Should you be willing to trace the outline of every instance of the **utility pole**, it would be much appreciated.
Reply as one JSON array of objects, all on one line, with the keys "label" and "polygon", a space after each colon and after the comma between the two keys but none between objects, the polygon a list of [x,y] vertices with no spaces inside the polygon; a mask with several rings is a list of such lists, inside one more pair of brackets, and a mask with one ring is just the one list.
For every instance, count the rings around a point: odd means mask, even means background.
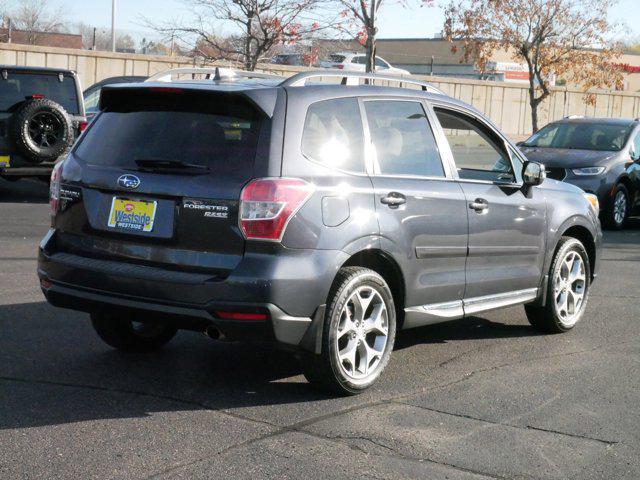
[{"label": "utility pole", "polygon": [[111,36],[112,52],[116,52],[116,6],[117,0],[112,0],[112,13],[111,32]]}]

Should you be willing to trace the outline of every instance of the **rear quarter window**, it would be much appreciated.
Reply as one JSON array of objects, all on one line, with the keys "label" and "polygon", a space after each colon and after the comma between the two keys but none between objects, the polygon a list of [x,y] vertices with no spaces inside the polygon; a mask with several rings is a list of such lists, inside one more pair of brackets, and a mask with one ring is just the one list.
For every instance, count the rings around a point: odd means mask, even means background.
[{"label": "rear quarter window", "polygon": [[307,112],[303,133],[302,144],[302,153],[308,158],[331,168],[357,173],[365,172],[363,149],[364,151],[364,136],[359,106],[356,98],[343,98],[318,102],[311,105]]},{"label": "rear quarter window", "polygon": [[61,82],[57,73],[38,73],[13,72],[9,70],[7,79],[0,78],[0,111],[7,111],[34,95],[41,95],[61,105],[69,114],[79,114],[79,104],[75,79],[70,75],[64,74]]}]

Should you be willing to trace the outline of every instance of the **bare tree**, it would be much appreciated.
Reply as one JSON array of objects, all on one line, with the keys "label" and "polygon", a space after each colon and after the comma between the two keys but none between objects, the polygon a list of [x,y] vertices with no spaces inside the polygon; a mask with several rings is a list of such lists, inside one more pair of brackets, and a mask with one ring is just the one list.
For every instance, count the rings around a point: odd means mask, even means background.
[{"label": "bare tree", "polygon": [[15,28],[26,32],[27,40],[29,44],[36,44],[41,34],[46,33],[65,31],[66,27],[64,11],[60,8],[54,11],[50,8],[48,0],[21,0],[18,7],[11,16],[12,21]]},{"label": "bare tree", "polygon": [[376,42],[378,29],[380,10],[384,3],[389,4],[394,3],[398,6],[402,7],[429,6],[433,6],[433,0],[386,0],[334,0],[340,11],[340,15],[343,19],[341,29],[353,34],[354,38],[365,48],[367,56],[366,72],[375,72]]},{"label": "bare tree", "polygon": [[[316,10],[321,0],[183,0],[191,15],[188,20],[167,22],[163,24],[155,24],[146,20],[147,24],[163,35],[164,40],[172,43],[179,42],[190,46],[196,54],[206,56],[213,54],[223,58],[238,58],[247,70],[254,70],[259,60],[268,55],[275,45],[298,42],[311,32],[319,28],[319,24],[315,17]],[[216,34],[220,23],[232,29],[230,35]]]},{"label": "bare tree", "polygon": [[[464,49],[462,61],[473,61],[484,71],[487,62],[496,50],[508,51],[514,60],[526,64],[529,74],[529,97],[533,131],[538,131],[538,107],[550,94],[550,80],[554,75],[562,77],[572,83],[583,86],[585,92],[594,87],[621,87],[622,74],[615,62],[621,52],[620,46],[607,41],[616,28],[607,19],[607,13],[616,0],[454,0],[446,10],[445,39],[461,41]],[[593,96],[587,95],[586,102],[593,103]]]}]

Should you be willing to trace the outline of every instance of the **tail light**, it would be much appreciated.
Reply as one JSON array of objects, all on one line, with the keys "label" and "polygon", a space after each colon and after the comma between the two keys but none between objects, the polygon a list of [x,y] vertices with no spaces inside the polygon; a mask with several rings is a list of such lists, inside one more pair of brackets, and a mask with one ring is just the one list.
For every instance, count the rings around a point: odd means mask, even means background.
[{"label": "tail light", "polygon": [[289,221],[308,199],[313,191],[312,185],[300,179],[284,178],[264,178],[254,180],[245,186],[241,193],[240,212],[240,227],[246,239],[278,241],[282,239],[285,229]]},{"label": "tail light", "polygon": [[53,227],[53,221],[59,210],[60,194],[60,188],[61,178],[63,166],[63,161],[57,163],[54,167],[52,171],[50,185],[50,210],[52,225]]},{"label": "tail light", "polygon": [[89,122],[84,121],[80,121],[78,125],[78,129],[80,134],[84,132],[86,130],[88,123]]},{"label": "tail light", "polygon": [[342,64],[337,64],[335,67],[340,70],[343,70],[344,69],[344,65]]}]

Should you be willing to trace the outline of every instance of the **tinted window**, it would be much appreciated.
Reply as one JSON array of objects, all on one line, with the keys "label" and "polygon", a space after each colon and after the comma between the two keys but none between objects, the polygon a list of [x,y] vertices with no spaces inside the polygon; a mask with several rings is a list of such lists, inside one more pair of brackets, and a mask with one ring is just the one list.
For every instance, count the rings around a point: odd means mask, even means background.
[{"label": "tinted window", "polygon": [[375,61],[375,65],[376,67],[385,68],[389,68],[389,64],[385,61],[381,59],[376,57]]},{"label": "tinted window", "polygon": [[366,65],[367,61],[367,58],[364,56],[357,56],[352,59],[352,63],[357,64],[361,64]]},{"label": "tinted window", "polygon": [[489,129],[472,118],[457,112],[440,109],[434,109],[449,143],[460,178],[477,180],[514,182],[518,179],[514,172],[508,154],[500,145],[500,140]]},{"label": "tinted window", "polygon": [[636,158],[640,156],[640,133],[637,133],[633,141],[634,153]]},{"label": "tinted window", "polygon": [[343,55],[333,54],[329,56],[331,62],[340,63],[344,62],[345,58],[347,58]]},{"label": "tinted window", "polygon": [[444,177],[444,171],[435,140],[422,105],[417,102],[395,101],[366,101],[365,106],[366,113],[379,170],[381,174]]},{"label": "tinted window", "polygon": [[96,88],[86,93],[84,97],[85,105],[85,109],[86,113],[94,113],[99,111],[99,102],[100,98],[101,88]]},{"label": "tinted window", "polygon": [[309,107],[305,122],[302,143],[302,151],[305,156],[333,168],[356,172],[364,172],[363,149],[364,144],[361,117],[357,100],[350,98],[318,102]]},{"label": "tinted window", "polygon": [[624,125],[589,123],[557,123],[547,125],[527,140],[523,145],[529,147],[573,149],[604,151],[618,151],[622,149],[631,133],[632,127],[628,125]]},{"label": "tinted window", "polygon": [[76,87],[74,80],[70,75],[64,75],[61,83],[57,74],[40,74],[13,72],[9,70],[7,81],[0,77],[0,111],[7,111],[17,104],[34,95],[34,94],[41,95],[61,105],[68,113],[75,114],[79,114],[79,108]]},{"label": "tinted window", "polygon": [[260,124],[260,119],[250,107],[223,96],[211,95],[193,95],[150,94],[139,90],[133,90],[115,101],[107,95],[105,111],[98,116],[76,150],[76,156],[90,165],[138,168],[136,161],[177,161],[206,166],[215,172],[251,172],[255,156]]}]

